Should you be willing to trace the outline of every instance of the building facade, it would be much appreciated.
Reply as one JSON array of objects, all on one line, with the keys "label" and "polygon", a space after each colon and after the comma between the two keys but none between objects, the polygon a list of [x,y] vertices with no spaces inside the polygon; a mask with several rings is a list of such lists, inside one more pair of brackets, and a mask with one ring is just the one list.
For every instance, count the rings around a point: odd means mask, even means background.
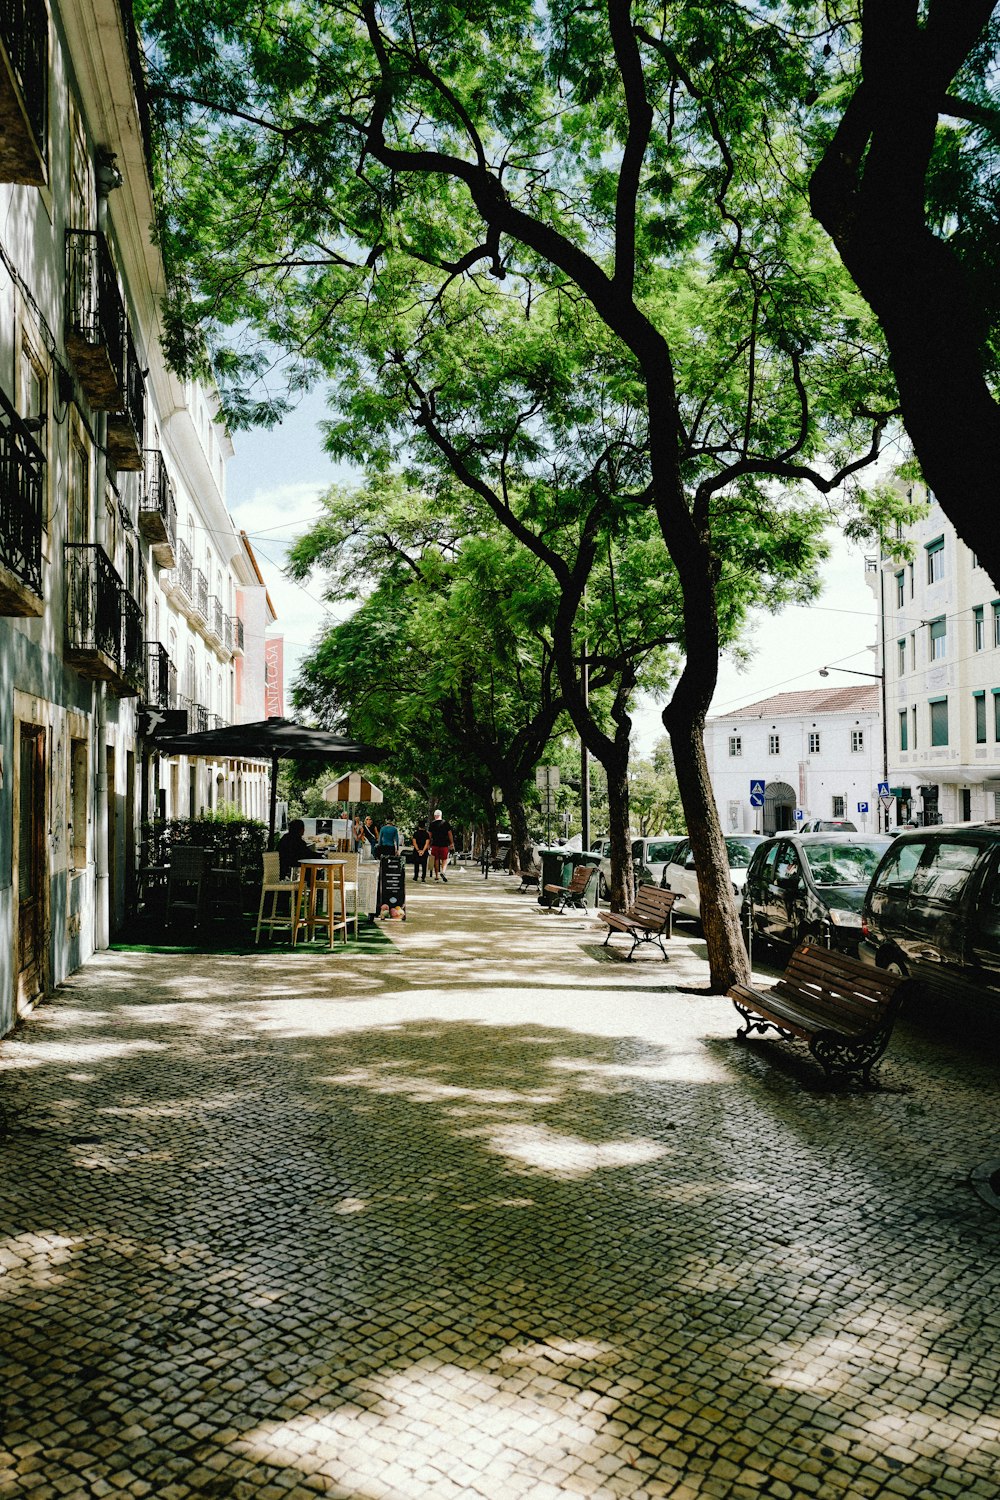
[{"label": "building facade", "polygon": [[[139,49],[126,0],[10,0],[0,8],[0,1034],[10,1028],[18,1012],[104,945],[133,905],[143,821],[154,812],[189,813],[235,797],[240,767],[159,759],[154,730],[172,712],[191,730],[238,716],[237,671],[247,648],[237,605],[242,589],[256,596],[263,586],[224,506],[225,466],[231,450],[209,390],[181,381],[166,368],[160,348],[160,305],[165,278],[150,228],[155,220]],[[253,764],[246,769],[246,798],[258,813],[267,805],[266,771]]]},{"label": "building facade", "polygon": [[[884,554],[870,563],[867,576],[878,605],[880,654],[885,678],[889,777],[901,820],[922,823],[975,821],[1000,817],[1000,591],[961,540],[935,500],[924,492],[929,507],[925,518],[898,535],[911,546],[912,560],[901,562]],[[922,497],[915,486],[913,499]]]},{"label": "building facade", "polygon": [[[781,693],[708,720],[705,738],[709,769],[722,826],[726,833],[773,833],[813,819],[846,818],[863,831],[875,832],[881,825],[878,783],[884,780],[882,724],[879,686],[869,684]],[[762,785],[763,804],[755,807],[751,789]]]}]

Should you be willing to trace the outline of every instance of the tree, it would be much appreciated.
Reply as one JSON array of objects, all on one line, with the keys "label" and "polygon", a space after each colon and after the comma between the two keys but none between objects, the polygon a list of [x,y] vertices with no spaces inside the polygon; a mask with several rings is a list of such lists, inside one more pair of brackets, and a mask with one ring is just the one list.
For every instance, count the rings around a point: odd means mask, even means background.
[{"label": "tree", "polygon": [[[312,359],[331,371],[354,357],[337,325],[341,308],[364,309],[383,278],[437,279],[432,305],[444,308],[443,288],[477,291],[492,277],[527,320],[541,285],[583,308],[614,345],[642,420],[643,496],[670,554],[681,602],[684,665],[663,712],[700,877],[713,988],[722,989],[748,974],[704,752],[703,725],[716,680],[727,569],[745,528],[770,531],[767,551],[786,577],[811,558],[798,512],[786,530],[775,486],[808,484],[826,496],[878,454],[881,432],[895,403],[864,317],[802,211],[804,163],[791,126],[812,70],[745,6],[663,7],[618,0],[593,8],[510,0],[483,9],[469,0],[444,12],[434,3],[276,6],[263,12],[252,0],[145,0],[142,20],[165,62],[156,87],[160,117],[173,131],[168,167],[174,196],[163,242],[187,279],[175,278],[169,320],[172,356],[183,365],[193,327],[249,326],[293,355],[293,381],[307,378]],[[260,353],[229,350],[217,353],[218,375],[232,380],[229,414],[249,417],[274,405],[248,396],[244,376],[260,371]]]},{"label": "tree", "polygon": [[636,832],[644,838],[663,832],[683,832],[683,813],[668,740],[662,739],[657,742],[650,759],[640,758],[634,762],[630,771],[630,799]]},{"label": "tree", "polygon": [[995,459],[1000,448],[1000,411],[996,400],[1000,218],[995,165],[1000,113],[994,94],[999,29],[993,0],[868,3],[831,27],[821,78],[835,101],[850,96],[823,143],[811,181],[811,204],[883,329],[897,382],[903,421],[925,478],[959,533],[996,581],[1000,581],[1000,537],[993,522],[996,506]]}]

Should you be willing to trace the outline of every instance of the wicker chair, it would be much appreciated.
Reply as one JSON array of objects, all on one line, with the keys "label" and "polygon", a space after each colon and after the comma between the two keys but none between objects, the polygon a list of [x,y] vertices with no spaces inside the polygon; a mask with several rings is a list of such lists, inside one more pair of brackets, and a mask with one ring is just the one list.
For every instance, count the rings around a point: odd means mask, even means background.
[{"label": "wicker chair", "polygon": [[[276,852],[262,854],[263,871],[255,939],[258,945],[262,927],[271,932],[277,929],[291,932],[299,887],[297,882],[280,880],[280,855]],[[288,897],[288,909],[286,914],[279,913],[278,904],[281,897]],[[270,896],[270,912],[265,916],[265,905]]]}]

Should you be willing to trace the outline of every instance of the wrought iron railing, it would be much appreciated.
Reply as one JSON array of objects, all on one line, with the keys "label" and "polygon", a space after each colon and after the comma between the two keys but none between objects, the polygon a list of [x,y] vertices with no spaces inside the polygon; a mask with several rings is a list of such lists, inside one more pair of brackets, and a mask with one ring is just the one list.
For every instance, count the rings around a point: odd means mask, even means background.
[{"label": "wrought iron railing", "polygon": [[212,729],[219,729],[228,727],[229,721],[217,714],[208,714],[208,727]]},{"label": "wrought iron railing", "polygon": [[0,37],[19,87],[37,147],[43,158],[47,157],[48,65],[48,15],[44,0],[0,0]]},{"label": "wrought iron railing", "polygon": [[235,639],[235,649],[241,652],[244,652],[244,624],[241,617],[234,615]]},{"label": "wrought iron railing", "polygon": [[181,589],[190,600],[193,596],[193,566],[192,555],[186,544],[182,540],[178,545],[178,556],[177,579]]},{"label": "wrought iron railing", "polygon": [[96,544],[67,543],[65,547],[67,592],[66,633],[69,650],[79,653],[100,652],[117,665],[121,665],[123,638],[122,581],[103,548]]},{"label": "wrought iron railing", "polygon": [[205,706],[192,701],[188,704],[189,712],[189,732],[203,732],[209,728],[209,713]]},{"label": "wrought iron railing", "polygon": [[176,547],[177,512],[173,489],[161,452],[157,449],[148,449],[144,451],[145,469],[144,481],[140,505],[140,521],[143,514],[159,515],[171,547]]},{"label": "wrought iron railing", "polygon": [[23,422],[4,395],[0,391],[0,563],[40,597],[42,590],[41,546],[43,523],[43,502],[46,459]]},{"label": "wrought iron railing", "polygon": [[223,616],[223,642],[226,649],[232,652],[234,640],[234,632],[233,617],[228,615]]},{"label": "wrought iron railing", "polygon": [[88,389],[92,403],[101,407],[118,407],[125,398],[126,314],[107,241],[100,231],[73,229],[66,231],[67,261],[67,333],[92,349],[102,349],[113,380]]},{"label": "wrought iron railing", "polygon": [[146,670],[145,701],[150,706],[166,710],[174,707],[172,688],[176,681],[176,671],[172,664],[168,653],[161,643],[147,641],[145,645],[146,649]]},{"label": "wrought iron railing", "polygon": [[213,632],[221,641],[224,637],[223,612],[221,602],[217,596],[208,596],[207,618],[209,625]]},{"label": "wrought iron railing", "polygon": [[126,319],[124,334],[124,362],[121,404],[108,416],[108,438],[109,452],[116,467],[129,470],[137,470],[143,467],[142,445],[144,433],[145,405],[145,390],[143,373],[130,328]]},{"label": "wrought iron railing", "polygon": [[193,578],[193,604],[204,620],[208,618],[208,585],[206,575],[199,569],[195,568]]},{"label": "wrought iron railing", "polygon": [[138,601],[122,585],[121,594],[122,628],[122,645],[118,659],[122,675],[138,695],[143,692],[145,680],[144,621],[142,609]]}]

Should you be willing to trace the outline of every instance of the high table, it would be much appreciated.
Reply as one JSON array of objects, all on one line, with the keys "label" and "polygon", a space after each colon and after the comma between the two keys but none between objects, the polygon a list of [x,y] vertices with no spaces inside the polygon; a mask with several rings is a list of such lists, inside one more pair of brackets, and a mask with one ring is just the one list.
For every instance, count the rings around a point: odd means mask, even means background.
[{"label": "high table", "polygon": [[[345,945],[348,939],[348,925],[344,871],[346,862],[342,859],[329,859],[317,858],[301,860],[299,864],[299,878],[292,924],[292,946],[296,944],[300,927],[305,926],[311,940],[316,926],[326,927],[329,935],[329,947],[334,948],[334,932],[342,931]],[[339,893],[340,917],[336,913],[334,897]],[[320,910],[319,898],[325,894],[325,911]]]}]

